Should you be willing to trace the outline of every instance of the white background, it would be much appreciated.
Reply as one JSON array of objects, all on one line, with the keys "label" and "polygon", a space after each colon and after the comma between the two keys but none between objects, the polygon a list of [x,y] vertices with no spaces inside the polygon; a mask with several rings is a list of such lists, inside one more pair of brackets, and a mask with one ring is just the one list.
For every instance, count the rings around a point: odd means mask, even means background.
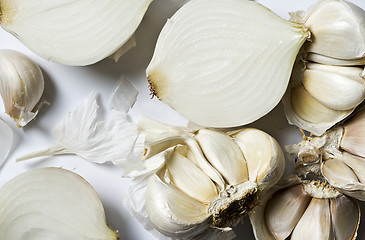
[{"label": "white background", "polygon": [[[49,62],[37,56],[29,50],[13,36],[0,29],[0,48],[18,50],[33,59],[42,68],[45,78],[45,90],[43,98],[52,103],[49,108],[40,113],[38,117],[23,129],[17,129],[13,122],[4,112],[2,104],[0,104],[0,116],[14,129],[15,141],[13,149],[9,157],[0,170],[0,185],[19,174],[32,169],[50,166],[61,167],[74,171],[86,179],[97,191],[105,208],[108,222],[113,228],[118,230],[122,240],[151,239],[156,239],[143,228],[128,212],[122,205],[122,199],[129,186],[129,179],[121,179],[121,170],[109,164],[94,164],[76,156],[63,156],[51,157],[16,163],[15,159],[27,153],[48,147],[52,142],[51,129],[93,91],[99,92],[99,102],[102,106],[107,104],[110,95],[121,75],[125,75],[140,92],[136,103],[131,112],[132,118],[135,122],[143,114],[176,125],[186,124],[186,120],[168,107],[156,99],[151,99],[145,74],[145,70],[152,56],[155,43],[159,33],[167,18],[172,16],[179,6],[178,0],[155,0],[151,5],[136,33],[137,46],[124,55],[117,64],[112,59],[106,59],[94,65],[85,67],[71,67]],[[301,139],[301,134],[296,128],[287,124],[281,103],[270,114],[251,125],[267,132],[277,139],[283,148],[287,144],[298,143]],[[304,10],[315,1],[291,0],[265,0],[260,2],[284,18],[288,18],[287,11]],[[246,220],[235,228],[237,239],[254,239],[249,221]],[[357,239],[365,239],[365,230],[359,230]],[[365,9],[365,4],[362,0],[352,1]],[[286,173],[292,172],[293,164],[288,162]],[[360,203],[363,213],[365,204]]]}]

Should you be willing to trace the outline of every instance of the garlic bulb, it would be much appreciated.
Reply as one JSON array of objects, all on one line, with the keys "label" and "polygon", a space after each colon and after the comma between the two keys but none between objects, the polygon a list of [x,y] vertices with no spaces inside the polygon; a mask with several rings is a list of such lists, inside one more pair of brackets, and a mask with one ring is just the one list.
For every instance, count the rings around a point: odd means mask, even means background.
[{"label": "garlic bulb", "polygon": [[349,115],[365,98],[365,85],[363,73],[363,68],[352,66],[336,66],[313,63],[306,63],[304,69],[300,75],[293,78],[283,100],[286,116],[290,124],[295,125],[316,135],[322,135],[328,129]]},{"label": "garlic bulb", "polygon": [[[145,191],[140,202],[145,202],[145,207],[138,206],[134,209],[146,209],[149,220],[154,227],[161,233],[171,238],[186,239],[203,239],[204,236],[222,231],[228,231],[256,205],[261,201],[256,196],[275,184],[282,176],[285,165],[283,153],[277,142],[269,135],[259,130],[250,128],[228,133],[210,129],[201,129],[191,132],[178,127],[169,126],[177,131],[170,131],[171,135],[165,138],[164,129],[169,129],[168,125],[155,131],[151,130],[158,125],[149,119],[144,119],[140,124],[140,131],[145,135],[147,144],[144,153],[142,163],[144,167],[136,167],[131,171],[134,177],[148,179],[144,185]],[[149,142],[150,135],[155,135],[159,130],[163,138],[154,142]],[[142,186],[131,186],[131,189],[140,189]],[[136,213],[135,217],[143,213]],[[128,198],[133,199],[135,195]]]},{"label": "garlic bulb", "polygon": [[0,93],[4,103],[6,113],[16,122],[19,127],[23,127],[37,115],[38,109],[35,108],[43,93],[44,87],[44,80],[43,75],[39,66],[26,56],[13,50],[0,50]]},{"label": "garlic bulb", "polygon": [[80,0],[76,1],[56,0],[51,1],[35,0],[31,2],[20,0],[8,0],[0,2],[0,24],[5,30],[14,35],[23,43],[38,55],[48,60],[68,65],[89,65],[104,59],[118,50],[130,39],[139,25],[148,7],[152,0],[112,0],[96,1]]},{"label": "garlic bulb", "polygon": [[104,210],[99,198],[94,189],[82,178],[78,175],[70,171],[58,168],[43,168],[24,173],[5,183],[0,190],[0,239],[15,240],[25,240],[58,239],[81,240],[79,239],[91,240],[95,239],[106,240],[115,240],[119,237],[106,223]]},{"label": "garlic bulb", "polygon": [[250,214],[250,219],[254,229],[255,236],[257,240],[285,239],[331,239],[352,240],[356,238],[358,228],[360,221],[360,209],[356,201],[340,193],[330,186],[317,181],[300,181],[298,178],[292,177],[281,183],[281,186],[268,196],[264,204],[256,207]]},{"label": "garlic bulb", "polygon": [[354,4],[343,0],[320,0],[305,12],[296,12],[291,14],[291,20],[307,27],[311,33],[311,39],[303,48],[298,57],[288,89],[283,99],[286,116],[290,124],[295,125],[318,136],[349,115],[365,98],[365,92],[363,66],[358,65],[365,65],[365,11]]},{"label": "garlic bulb", "polygon": [[297,161],[296,166],[299,171],[304,174],[312,173],[321,175],[333,186],[343,193],[361,200],[365,201],[365,153],[364,149],[365,143],[365,134],[364,130],[365,114],[365,109],[362,109],[353,116],[342,124],[328,131],[322,137],[306,137],[305,140],[296,145],[287,146],[287,150]]},{"label": "garlic bulb", "polygon": [[277,105],[286,90],[294,61],[301,46],[309,36],[308,31],[302,25],[284,20],[263,6],[253,1],[231,0],[192,0],[187,3],[174,14],[167,22],[159,36],[153,57],[146,71],[152,94],[171,107],[185,117],[198,125],[212,127],[229,127],[242,125],[252,122],[265,115]]},{"label": "garlic bulb", "polygon": [[309,30],[313,36],[310,44],[308,44],[307,52],[310,53],[307,59],[326,64],[347,65],[361,65],[365,64],[365,11],[356,5],[350,2],[342,0],[320,0],[304,13],[302,12],[292,13],[292,20],[304,24]]}]

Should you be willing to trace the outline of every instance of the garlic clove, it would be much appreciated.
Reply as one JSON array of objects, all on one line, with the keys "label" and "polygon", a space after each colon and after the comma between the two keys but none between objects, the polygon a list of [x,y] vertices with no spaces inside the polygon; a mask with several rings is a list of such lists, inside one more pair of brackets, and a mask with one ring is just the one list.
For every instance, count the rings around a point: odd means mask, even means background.
[{"label": "garlic clove", "polygon": [[14,135],[10,127],[0,118],[0,162],[0,168],[4,162],[7,158],[7,157],[10,152],[13,145],[14,137]]},{"label": "garlic clove", "polygon": [[151,222],[155,228],[166,236],[175,237],[183,236],[187,238],[196,235],[207,230],[209,226],[206,221],[208,218],[208,205],[201,203],[182,192],[172,185],[163,182],[159,176],[155,175],[149,179],[146,195],[146,209]]},{"label": "garlic clove", "polygon": [[148,7],[152,0],[134,0],[112,1],[103,1],[91,2],[87,0],[71,1],[57,0],[51,1],[35,0],[31,3],[20,0],[9,0],[7,1],[1,1],[1,13],[0,24],[5,30],[14,35],[23,43],[37,54],[48,60],[68,65],[88,65],[99,61],[107,57],[116,51],[129,40],[139,25]]},{"label": "garlic clove", "polygon": [[154,95],[191,121],[201,126],[218,127],[227,127],[238,126],[252,122],[265,115],[277,105],[285,92],[296,56],[301,46],[309,35],[306,29],[301,25],[286,21],[256,2],[236,0],[201,0],[199,1],[190,1],[177,11],[172,18],[168,20],[160,34],[152,59],[146,71],[151,90]]},{"label": "garlic clove", "polygon": [[284,239],[288,238],[302,216],[310,202],[311,198],[304,190],[302,185],[295,185],[295,186],[281,190],[275,193],[265,209],[265,217],[266,223],[272,234],[274,235],[275,239]]},{"label": "garlic clove", "polygon": [[353,155],[346,152],[343,153],[343,159],[342,157],[343,162],[347,164],[355,173],[362,184],[365,184],[365,160],[364,158]]},{"label": "garlic clove", "polygon": [[94,239],[107,240],[118,240],[117,233],[108,226],[105,219],[105,214],[102,203],[94,189],[82,178],[78,175],[70,171],[59,168],[43,168],[26,172],[14,178],[3,185],[0,190],[0,239],[14,240],[27,239],[81,239],[90,240]]},{"label": "garlic clove", "polygon": [[23,127],[35,117],[38,112],[35,108],[43,93],[44,87],[44,80],[42,72],[38,65],[34,63],[31,59],[20,53],[13,50],[0,50],[0,93],[3,100],[6,113],[16,122],[19,127]]},{"label": "garlic clove", "polygon": [[319,102],[308,93],[303,86],[298,86],[292,90],[290,99],[294,113],[304,120],[310,123],[335,123],[339,121],[344,118],[351,113],[353,109],[349,110],[335,110],[325,106]]},{"label": "garlic clove", "polygon": [[311,44],[308,45],[308,52],[310,52],[337,59],[359,59],[364,57],[365,53],[365,30],[364,26],[365,18],[365,11],[351,2],[340,0],[322,0],[317,3],[308,10],[304,18],[304,24],[310,31],[313,37]]},{"label": "garlic clove", "polygon": [[358,205],[354,200],[349,198],[345,196],[341,196],[341,197],[330,199],[330,203],[332,223],[332,228],[334,232],[335,239],[339,239],[348,240],[356,239],[357,231],[359,226],[360,220],[360,209]]},{"label": "garlic clove", "polygon": [[365,157],[365,147],[364,149],[365,143],[365,111],[359,111],[359,112],[355,114],[352,118],[344,123],[344,133],[341,140],[340,145],[341,148],[349,153],[363,157]]},{"label": "garlic clove", "polygon": [[330,159],[323,162],[322,171],[323,174],[330,183],[331,185],[336,186],[340,186],[344,184],[356,184],[360,183],[356,175],[351,168],[342,161],[339,159]]},{"label": "garlic clove", "polygon": [[209,177],[192,162],[191,161],[175,151],[169,159],[167,160],[166,167],[169,172],[170,179],[180,190],[184,192],[191,197],[203,203],[210,203],[214,198],[218,196],[217,188],[216,187]]},{"label": "garlic clove", "polygon": [[[315,64],[317,68],[309,68],[304,71],[302,81],[303,86],[310,94],[314,98],[323,105],[335,110],[348,110],[356,107],[365,99],[365,89],[364,80],[359,76],[362,72],[362,68],[356,68],[336,66],[328,66],[320,64]],[[354,79],[347,77],[343,72],[352,70],[353,69],[355,73],[348,75],[353,75]]]},{"label": "garlic clove", "polygon": [[293,240],[298,240],[319,239],[323,240],[330,239],[331,235],[331,219],[330,208],[328,199],[312,198],[306,210],[294,229],[291,238]]},{"label": "garlic clove", "polygon": [[284,157],[281,149],[277,142],[269,135],[262,131],[255,129],[244,129],[233,136],[236,142],[239,146],[247,162],[248,173],[249,175],[249,180],[253,182],[261,182],[269,175],[274,171],[283,172],[285,163],[284,162]]},{"label": "garlic clove", "polygon": [[248,173],[247,164],[245,159],[239,147],[232,138],[222,132],[214,130],[208,129],[201,129],[194,135],[203,152],[206,157],[210,163],[214,168],[218,170],[227,182],[231,185],[236,185],[243,182],[248,180]]},{"label": "garlic clove", "polygon": [[351,66],[364,65],[365,63],[365,58],[355,59],[347,60],[349,59],[339,59],[328,57],[313,53],[308,53],[306,59],[308,61],[312,61],[318,63],[329,65],[347,66]]}]

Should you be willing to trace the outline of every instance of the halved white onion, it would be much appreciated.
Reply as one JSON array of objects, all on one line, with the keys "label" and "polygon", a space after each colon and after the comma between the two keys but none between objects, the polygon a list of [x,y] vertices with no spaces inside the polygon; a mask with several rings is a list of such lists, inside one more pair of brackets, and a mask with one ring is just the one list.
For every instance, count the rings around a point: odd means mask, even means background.
[{"label": "halved white onion", "polygon": [[253,1],[231,0],[192,0],[179,9],[172,18],[168,20],[159,36],[153,57],[147,69],[147,74],[153,94],[188,119],[202,126],[219,127],[228,127],[237,126],[249,123],[263,116],[276,106],[285,92],[297,53],[309,34],[301,25],[286,21],[263,6]]},{"label": "halved white onion", "polygon": [[78,175],[70,171],[58,168],[43,168],[24,173],[16,177],[3,185],[0,190],[0,239],[13,240],[59,240],[63,239],[74,240],[78,240],[82,239],[87,240],[115,240],[119,237],[106,223],[104,210],[101,202],[93,188],[83,179]]},{"label": "halved white onion", "polygon": [[130,39],[141,21],[148,7],[152,0],[104,0],[100,1],[78,0],[54,0],[50,1],[38,0],[27,1],[21,0],[2,0],[0,3],[0,24],[7,31],[15,36],[28,47],[33,51],[45,59],[68,65],[88,65],[99,61],[115,52],[125,43]]}]

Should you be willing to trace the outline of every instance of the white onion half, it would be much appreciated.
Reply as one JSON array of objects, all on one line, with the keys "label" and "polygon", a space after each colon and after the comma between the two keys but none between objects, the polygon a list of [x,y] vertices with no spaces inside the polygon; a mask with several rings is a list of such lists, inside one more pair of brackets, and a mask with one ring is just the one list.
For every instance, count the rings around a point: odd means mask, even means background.
[{"label": "white onion half", "polygon": [[66,0],[54,0],[50,1],[38,0],[26,1],[28,0],[0,0],[0,24],[4,29],[17,37],[22,42],[33,51],[44,58],[56,62],[68,65],[88,65],[99,61],[115,52],[125,43],[129,40],[140,23],[148,7],[152,0]]},{"label": "white onion half", "polygon": [[44,168],[27,172],[16,177],[3,185],[0,191],[0,239],[13,240],[96,240],[115,240],[119,237],[106,223],[104,210],[102,204],[93,188],[83,179],[78,175],[70,171],[58,168]]},{"label": "white onion half", "polygon": [[152,93],[189,120],[203,126],[218,127],[228,127],[237,126],[249,123],[265,115],[277,105],[285,92],[297,53],[309,34],[305,28],[301,25],[284,20],[265,7],[252,1],[238,0],[192,0],[179,9],[172,18],[168,20],[159,36],[153,57],[146,71]]}]

